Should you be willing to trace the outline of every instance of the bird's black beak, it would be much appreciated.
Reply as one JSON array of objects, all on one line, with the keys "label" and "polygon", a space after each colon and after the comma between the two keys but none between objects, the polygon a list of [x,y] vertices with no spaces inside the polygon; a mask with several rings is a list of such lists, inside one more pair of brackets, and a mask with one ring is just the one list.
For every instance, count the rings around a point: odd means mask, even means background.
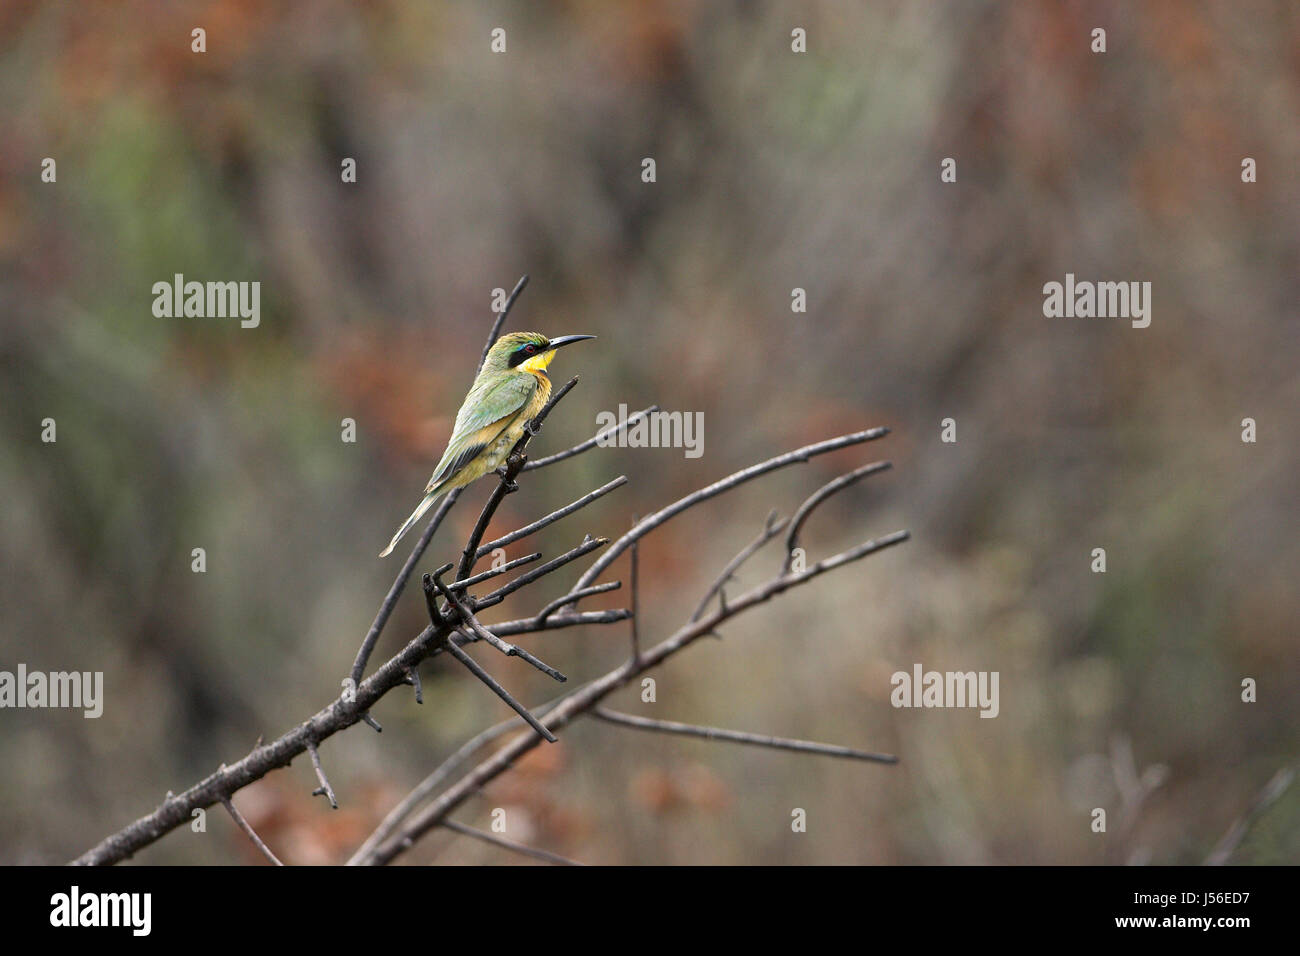
[{"label": "bird's black beak", "polygon": [[562,336],[549,340],[549,349],[554,350],[579,341],[597,338],[595,335],[581,334]]}]

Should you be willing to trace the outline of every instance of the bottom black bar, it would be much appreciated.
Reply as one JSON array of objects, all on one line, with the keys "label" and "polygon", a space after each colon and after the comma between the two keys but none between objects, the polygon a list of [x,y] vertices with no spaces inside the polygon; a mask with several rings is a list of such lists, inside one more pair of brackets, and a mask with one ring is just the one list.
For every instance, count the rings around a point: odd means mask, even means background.
[{"label": "bottom black bar", "polygon": [[744,935],[785,927],[809,932],[842,926],[863,941],[878,931],[901,932],[926,945],[945,939],[1035,941],[1045,931],[1081,938],[1187,939],[1194,934],[1228,944],[1258,930],[1275,933],[1294,927],[1295,870],[1287,868],[961,868],[654,869],[625,867],[612,876],[593,867],[579,870],[500,867],[488,873],[401,867],[378,869],[288,868],[12,868],[0,910],[6,933],[75,937],[77,942],[159,939],[169,944],[227,939],[336,946],[353,941],[403,945],[420,939],[435,943],[489,918],[493,944],[502,936],[567,937],[609,927],[669,942],[688,932],[693,942],[716,936],[734,945]]}]

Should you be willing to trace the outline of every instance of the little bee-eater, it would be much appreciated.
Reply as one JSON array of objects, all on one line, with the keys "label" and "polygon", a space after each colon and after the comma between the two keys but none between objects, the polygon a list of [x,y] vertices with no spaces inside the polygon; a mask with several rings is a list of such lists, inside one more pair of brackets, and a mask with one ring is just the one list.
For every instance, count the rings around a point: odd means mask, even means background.
[{"label": "little bee-eater", "polygon": [[544,406],[551,394],[551,383],[546,371],[558,348],[596,336],[590,335],[567,335],[552,339],[535,331],[505,334],[491,347],[482,368],[459,410],[452,437],[425,490],[423,499],[379,556],[388,556],[398,542],[444,492],[467,485],[498,468],[523,434],[525,426]]}]

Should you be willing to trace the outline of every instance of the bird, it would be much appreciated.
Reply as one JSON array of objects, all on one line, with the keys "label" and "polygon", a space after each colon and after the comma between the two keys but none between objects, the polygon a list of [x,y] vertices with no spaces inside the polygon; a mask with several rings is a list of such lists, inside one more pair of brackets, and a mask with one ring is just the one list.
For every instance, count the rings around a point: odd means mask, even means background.
[{"label": "bird", "polygon": [[581,333],[550,338],[538,332],[516,332],[503,335],[493,344],[456,417],[453,434],[426,487],[422,500],[379,556],[385,558],[441,494],[465,486],[497,469],[505,460],[526,427],[548,401],[552,386],[546,370],[560,347],[597,337]]}]

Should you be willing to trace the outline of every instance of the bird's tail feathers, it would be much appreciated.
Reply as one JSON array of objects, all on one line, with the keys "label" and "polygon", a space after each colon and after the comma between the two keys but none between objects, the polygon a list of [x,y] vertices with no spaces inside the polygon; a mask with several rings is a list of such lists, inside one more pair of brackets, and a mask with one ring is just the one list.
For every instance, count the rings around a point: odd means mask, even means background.
[{"label": "bird's tail feathers", "polygon": [[413,512],[397,531],[386,548],[379,554],[380,558],[388,556],[402,537],[416,524],[432,505],[439,496],[440,491],[435,490],[428,492]]}]

